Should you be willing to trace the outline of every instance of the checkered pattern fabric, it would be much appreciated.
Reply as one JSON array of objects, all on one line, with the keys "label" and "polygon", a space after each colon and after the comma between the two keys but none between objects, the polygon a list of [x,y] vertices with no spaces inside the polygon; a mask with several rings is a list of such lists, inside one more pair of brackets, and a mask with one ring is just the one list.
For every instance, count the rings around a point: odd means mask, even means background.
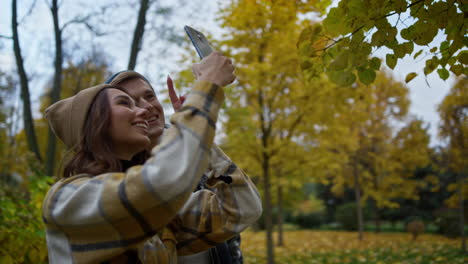
[{"label": "checkered pattern fabric", "polygon": [[[152,150],[152,157],[142,166],[131,167],[125,173],[117,172],[94,175],[84,174],[62,179],[52,186],[43,202],[43,215],[47,230],[46,234],[50,263],[125,263],[136,256],[140,263],[177,263],[177,255],[190,255],[210,248],[242,231],[255,221],[261,214],[261,199],[255,186],[251,181],[220,149],[213,145],[217,115],[224,98],[223,90],[215,85],[205,82],[198,82],[187,98],[183,108],[171,117],[172,126],[164,134],[160,144]],[[207,181],[208,189],[192,193],[206,169],[211,169]]]}]

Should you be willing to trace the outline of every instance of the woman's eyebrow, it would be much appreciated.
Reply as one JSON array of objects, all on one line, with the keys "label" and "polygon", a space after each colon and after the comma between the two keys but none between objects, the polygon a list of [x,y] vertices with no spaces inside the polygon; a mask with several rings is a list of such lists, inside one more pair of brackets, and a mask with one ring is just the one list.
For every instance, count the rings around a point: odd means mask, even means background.
[{"label": "woman's eyebrow", "polygon": [[127,99],[125,100],[131,101],[133,102],[134,100],[130,97],[126,95],[118,95],[114,97],[113,100],[115,101],[121,99]]},{"label": "woman's eyebrow", "polygon": [[151,89],[147,89],[145,92],[145,94],[150,94],[155,95],[155,92]]}]

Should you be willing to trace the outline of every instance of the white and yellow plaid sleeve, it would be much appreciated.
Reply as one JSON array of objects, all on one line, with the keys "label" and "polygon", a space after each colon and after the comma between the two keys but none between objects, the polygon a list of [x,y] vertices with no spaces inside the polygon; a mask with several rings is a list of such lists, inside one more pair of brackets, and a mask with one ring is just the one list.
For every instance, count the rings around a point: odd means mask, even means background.
[{"label": "white and yellow plaid sleeve", "polygon": [[244,230],[258,219],[262,212],[261,198],[254,184],[244,172],[238,167],[215,145],[211,152],[211,160],[210,164],[212,169],[206,184],[208,188],[193,193],[178,214],[176,220],[171,225],[177,241],[177,249],[178,255],[191,255],[213,247],[217,244],[223,242]]}]

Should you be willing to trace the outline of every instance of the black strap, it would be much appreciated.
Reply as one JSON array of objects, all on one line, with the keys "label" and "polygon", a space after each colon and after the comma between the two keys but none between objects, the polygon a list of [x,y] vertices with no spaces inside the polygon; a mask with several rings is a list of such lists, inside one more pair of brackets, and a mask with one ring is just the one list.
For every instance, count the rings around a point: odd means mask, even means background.
[{"label": "black strap", "polygon": [[215,264],[233,264],[232,260],[232,256],[228,245],[225,241],[224,243],[217,244],[215,247],[210,249],[212,258],[212,263]]}]

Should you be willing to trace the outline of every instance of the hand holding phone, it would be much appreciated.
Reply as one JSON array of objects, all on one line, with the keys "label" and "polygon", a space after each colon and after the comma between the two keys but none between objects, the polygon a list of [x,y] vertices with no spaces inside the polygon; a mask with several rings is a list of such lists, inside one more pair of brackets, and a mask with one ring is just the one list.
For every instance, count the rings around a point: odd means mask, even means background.
[{"label": "hand holding phone", "polygon": [[224,56],[219,52],[213,52],[199,63],[194,64],[192,68],[198,80],[203,80],[208,81],[222,87],[227,85],[233,82],[236,77],[234,73],[235,68],[232,63],[231,59]]},{"label": "hand holding phone", "polygon": [[197,79],[211,82],[216,84],[219,86],[224,86],[230,84],[235,80],[234,69],[231,59],[224,56],[219,52],[215,52],[204,35],[200,32],[186,25],[184,29],[191,40],[198,54],[202,60],[201,63],[195,64],[193,66],[193,71]]}]

